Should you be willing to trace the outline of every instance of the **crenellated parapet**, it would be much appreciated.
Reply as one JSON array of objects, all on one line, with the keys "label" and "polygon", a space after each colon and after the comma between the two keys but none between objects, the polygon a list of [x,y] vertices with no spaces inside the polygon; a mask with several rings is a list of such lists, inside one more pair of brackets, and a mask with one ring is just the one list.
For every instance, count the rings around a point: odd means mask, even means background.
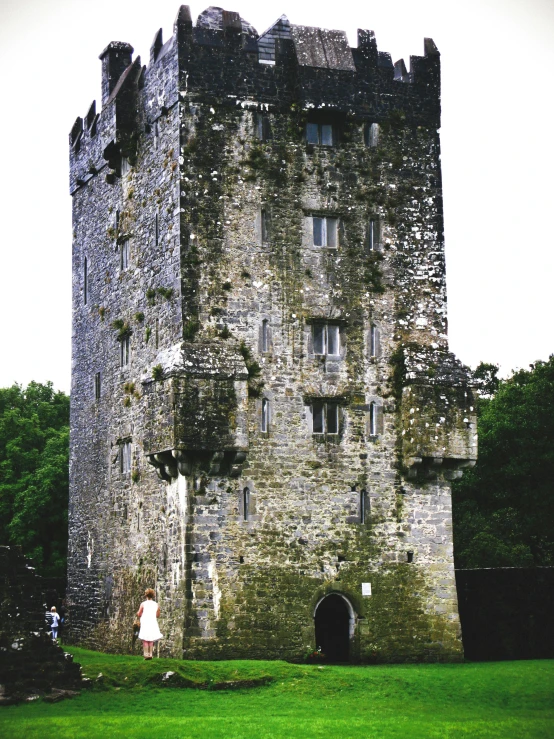
[{"label": "crenellated parapet", "polygon": [[402,59],[393,66],[389,53],[378,51],[373,31],[358,30],[358,47],[351,48],[343,31],[292,25],[284,15],[260,36],[253,27],[236,13],[211,7],[201,13],[194,26],[189,6],[180,6],[171,38],[164,43],[161,28],[156,33],[151,47],[148,66],[141,66],[140,56],[132,60],[133,46],[124,42],[111,42],[100,55],[102,66],[102,112],[97,116],[94,102],[85,118],[77,118],[70,132],[71,193],[101,171],[112,181],[120,174],[121,159],[134,160],[138,140],[160,116],[179,101],[219,97],[221,104],[233,107],[248,102],[266,110],[287,111],[294,103],[306,109],[329,108],[340,114],[354,114],[376,123],[394,111],[402,111],[408,120],[438,128],[440,124],[440,56],[432,40],[425,39],[424,56],[411,56],[409,73]]}]

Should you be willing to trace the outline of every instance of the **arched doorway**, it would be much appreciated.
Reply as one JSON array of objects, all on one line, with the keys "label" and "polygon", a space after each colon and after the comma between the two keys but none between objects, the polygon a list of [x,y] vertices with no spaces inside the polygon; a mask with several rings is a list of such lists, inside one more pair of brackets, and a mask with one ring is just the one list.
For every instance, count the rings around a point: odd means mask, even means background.
[{"label": "arched doorway", "polygon": [[350,639],[353,634],[353,629],[355,621],[354,613],[350,602],[342,595],[334,593],[326,596],[320,600],[316,607],[314,615],[315,627],[316,645],[330,662],[349,662],[349,655]]}]

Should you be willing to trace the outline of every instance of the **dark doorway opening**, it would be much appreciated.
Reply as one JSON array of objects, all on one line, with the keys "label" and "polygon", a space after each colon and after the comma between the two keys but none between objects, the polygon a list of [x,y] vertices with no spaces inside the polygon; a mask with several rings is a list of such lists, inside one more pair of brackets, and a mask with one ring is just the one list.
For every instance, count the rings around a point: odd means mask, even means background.
[{"label": "dark doorway opening", "polygon": [[317,607],[315,615],[315,626],[316,644],[321,650],[328,662],[349,662],[350,628],[350,614],[345,599],[338,594],[331,594],[323,599]]}]

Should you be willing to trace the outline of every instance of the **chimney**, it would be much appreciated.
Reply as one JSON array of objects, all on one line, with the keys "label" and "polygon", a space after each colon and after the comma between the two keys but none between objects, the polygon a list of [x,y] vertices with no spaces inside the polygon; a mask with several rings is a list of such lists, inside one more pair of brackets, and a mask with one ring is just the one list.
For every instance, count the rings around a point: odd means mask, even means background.
[{"label": "chimney", "polygon": [[123,42],[111,42],[98,57],[102,62],[102,104],[104,106],[122,74],[132,61],[132,54],[134,50],[130,44]]}]

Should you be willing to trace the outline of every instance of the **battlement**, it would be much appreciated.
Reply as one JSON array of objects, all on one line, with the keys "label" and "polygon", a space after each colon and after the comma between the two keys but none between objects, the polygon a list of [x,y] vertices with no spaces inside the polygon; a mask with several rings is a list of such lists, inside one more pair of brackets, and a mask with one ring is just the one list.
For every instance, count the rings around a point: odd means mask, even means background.
[{"label": "battlement", "polygon": [[219,98],[220,104],[230,106],[245,104],[269,111],[287,112],[294,103],[306,109],[329,109],[377,122],[394,110],[403,112],[407,119],[423,125],[440,126],[440,55],[432,39],[424,39],[424,56],[410,56],[410,71],[402,59],[393,64],[389,53],[378,51],[374,31],[358,30],[358,47],[350,48],[345,32],[291,24],[284,14],[260,36],[253,26],[234,12],[215,7],[205,9],[193,24],[189,6],[184,5],[179,8],[170,39],[164,43],[162,29],[156,32],[150,51],[149,66],[141,66],[140,57],[132,61],[133,47],[125,42],[111,42],[100,55],[102,66],[102,112],[99,119],[88,112],[84,118],[77,118],[69,133],[72,163],[80,163],[71,185],[71,192],[97,170],[109,141],[102,148],[94,139],[100,126],[103,140],[108,136],[129,149],[129,141],[150,125],[169,107],[181,99]]}]

